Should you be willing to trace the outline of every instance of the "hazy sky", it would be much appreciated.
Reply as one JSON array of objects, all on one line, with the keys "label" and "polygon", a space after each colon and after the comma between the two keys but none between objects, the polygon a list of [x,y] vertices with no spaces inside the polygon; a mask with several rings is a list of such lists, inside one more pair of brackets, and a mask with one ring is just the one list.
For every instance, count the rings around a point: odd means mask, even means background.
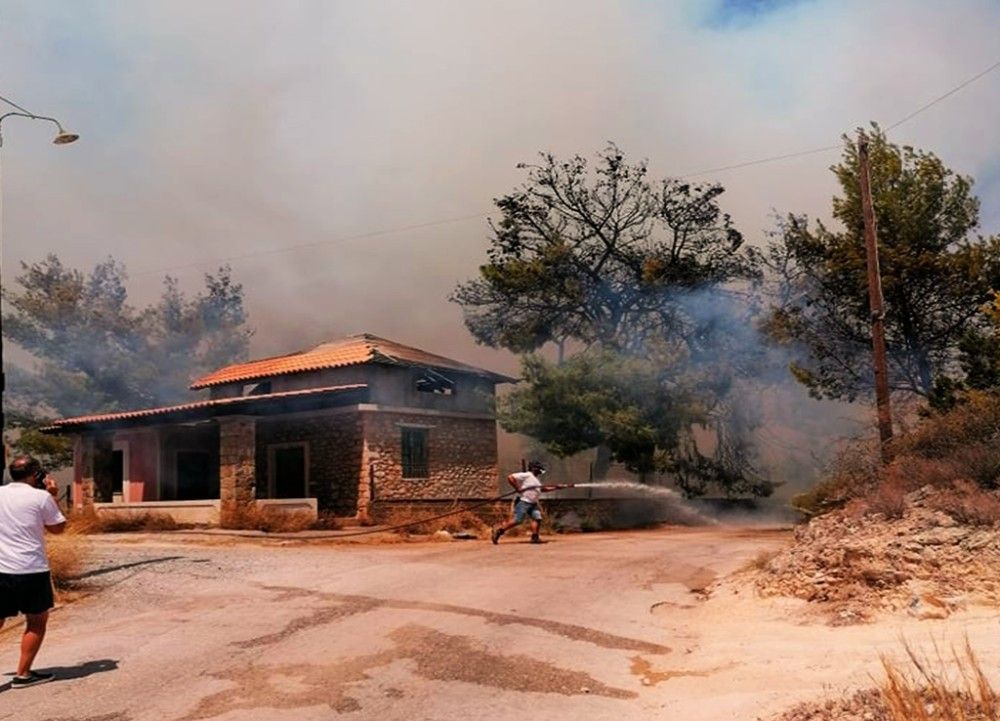
[{"label": "hazy sky", "polygon": [[[487,245],[485,218],[493,198],[511,189],[522,176],[514,165],[542,151],[591,154],[612,139],[633,158],[648,157],[655,174],[680,174],[836,143],[840,134],[872,119],[890,124],[1000,59],[1000,4],[994,0],[935,2],[856,0],[725,0],[642,2],[429,0],[338,2],[0,0],[0,93],[39,113],[56,115],[83,137],[67,148],[49,145],[50,127],[16,119],[4,123],[5,278],[13,277],[16,262],[56,252],[69,264],[88,267],[109,254],[127,264],[136,302],[152,300],[167,269],[192,290],[219,259],[314,242],[316,247],[232,261],[256,329],[254,354],[279,353],[352,332],[370,331],[504,371],[517,367],[509,354],[477,348],[446,297],[457,282],[473,276]],[[936,151],[951,167],[976,177],[985,233],[1000,230],[1000,69],[902,126],[892,138]],[[774,210],[827,214],[833,189],[833,152],[709,175],[728,187],[723,202],[750,240],[759,242]],[[453,223],[339,242],[340,238],[456,218]]]}]

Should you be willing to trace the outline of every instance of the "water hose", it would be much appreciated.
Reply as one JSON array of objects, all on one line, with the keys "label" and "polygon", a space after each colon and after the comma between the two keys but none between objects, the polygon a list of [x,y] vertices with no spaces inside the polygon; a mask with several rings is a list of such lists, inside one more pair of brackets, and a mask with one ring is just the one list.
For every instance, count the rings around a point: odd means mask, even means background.
[{"label": "water hose", "polygon": [[[331,538],[337,539],[392,532],[398,530],[444,518],[497,502],[521,492],[517,490],[512,490],[504,494],[447,512],[414,521],[387,527],[378,527],[340,534]],[[577,484],[559,484],[551,486],[554,491],[573,487]]]}]

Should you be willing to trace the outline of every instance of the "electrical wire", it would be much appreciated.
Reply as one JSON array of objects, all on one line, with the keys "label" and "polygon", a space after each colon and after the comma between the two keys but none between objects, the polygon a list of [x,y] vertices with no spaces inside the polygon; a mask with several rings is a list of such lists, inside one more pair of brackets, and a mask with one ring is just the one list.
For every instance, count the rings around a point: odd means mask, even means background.
[{"label": "electrical wire", "polygon": [[242,254],[201,261],[195,261],[190,263],[162,268],[142,270],[129,274],[135,276],[164,273],[198,267],[202,267],[209,264],[230,262],[270,255],[280,254],[310,248],[332,245],[350,241],[371,238],[466,221],[488,217],[486,213],[474,214],[385,229],[347,236],[343,236],[331,239],[250,252]]},{"label": "electrical wire", "polygon": [[[686,178],[747,167],[816,154],[840,149],[841,145],[832,145],[796,152],[771,156],[764,158],[687,173],[678,177]],[[986,75],[1000,67],[1000,60],[990,66],[900,119],[885,128],[886,133],[898,127],[921,114],[935,105],[960,91]]]},{"label": "electrical wire", "polygon": [[681,178],[689,178],[712,173],[720,172],[779,161],[782,160],[806,156],[839,149],[841,145],[832,145],[813,149],[772,156],[765,158],[754,160],[697,171],[679,176]]},{"label": "electrical wire", "polygon": [[6,98],[0,95],[0,101],[1,101],[15,108],[20,111],[33,116],[34,114],[29,111],[21,106]]},{"label": "electrical wire", "polygon": [[884,130],[888,132],[907,122],[935,105],[1000,67],[1000,60],[989,67],[938,97],[889,126]]}]

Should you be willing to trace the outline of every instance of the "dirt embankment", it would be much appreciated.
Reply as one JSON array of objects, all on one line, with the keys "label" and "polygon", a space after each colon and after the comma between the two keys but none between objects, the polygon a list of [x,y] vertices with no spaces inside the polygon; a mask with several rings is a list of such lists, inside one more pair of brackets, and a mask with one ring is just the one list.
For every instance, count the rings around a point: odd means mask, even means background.
[{"label": "dirt embankment", "polygon": [[[1000,594],[1000,527],[971,513],[959,493],[926,487],[900,497],[899,502],[883,512],[848,507],[816,519],[796,531],[794,544],[767,561],[761,560],[752,582],[763,596],[785,595],[824,605],[833,623],[852,623],[868,621],[880,613],[904,610],[920,618],[945,618],[955,609],[971,605],[997,605]],[[975,501],[979,506],[993,496],[978,494]]]}]

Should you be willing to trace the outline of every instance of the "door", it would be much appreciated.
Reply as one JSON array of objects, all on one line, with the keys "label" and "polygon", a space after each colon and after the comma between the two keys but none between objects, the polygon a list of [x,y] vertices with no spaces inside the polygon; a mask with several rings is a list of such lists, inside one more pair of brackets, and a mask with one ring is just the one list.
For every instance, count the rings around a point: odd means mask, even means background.
[{"label": "door", "polygon": [[111,471],[111,485],[112,499],[118,501],[123,500],[125,473],[125,460],[123,450],[112,450]]},{"label": "door", "polygon": [[211,461],[209,453],[198,451],[177,451],[176,459],[177,500],[200,500],[217,497],[211,494]]},{"label": "door", "polygon": [[307,486],[307,456],[305,444],[278,446],[271,448],[271,478],[270,489],[272,498],[301,498],[308,497]]}]

